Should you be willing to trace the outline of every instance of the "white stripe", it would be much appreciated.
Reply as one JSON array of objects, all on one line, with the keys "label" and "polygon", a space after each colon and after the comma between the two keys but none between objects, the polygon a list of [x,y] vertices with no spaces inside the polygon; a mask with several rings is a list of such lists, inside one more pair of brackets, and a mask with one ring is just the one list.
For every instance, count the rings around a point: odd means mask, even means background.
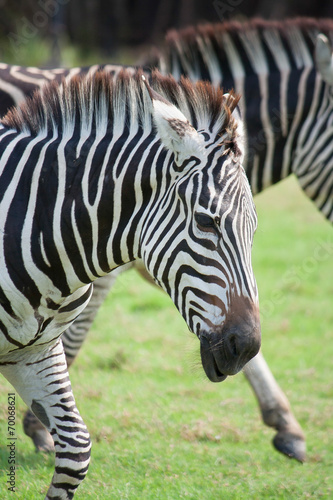
[{"label": "white stripe", "polygon": [[[238,52],[235,46],[231,36],[225,32],[222,36],[222,45],[226,53],[229,65],[235,84],[235,91],[243,97],[244,92],[244,88],[245,72],[243,64]],[[241,112],[243,123],[244,143],[246,149],[248,132],[246,126],[246,106],[245,97],[240,98],[239,105]],[[247,156],[245,152],[245,157]]]},{"label": "white stripe", "polygon": [[40,88],[41,88],[45,85],[46,81],[45,79],[35,78],[33,76],[29,76],[19,71],[22,69],[20,66],[12,66],[10,70],[10,74],[16,79],[20,81],[22,81],[26,83],[30,83],[35,85]]},{"label": "white stripe", "polygon": [[188,76],[188,78],[192,80],[192,82],[195,82],[199,80],[199,73],[198,68],[194,68],[196,66],[189,62],[189,60],[186,54],[189,49],[186,46],[185,42],[181,43],[180,40],[176,40],[176,42],[177,54],[185,71]]},{"label": "white stripe", "polygon": [[76,274],[71,261],[67,254],[62,236],[61,226],[62,220],[62,207],[64,202],[66,182],[66,170],[67,166],[66,164],[65,149],[68,141],[71,139],[73,130],[68,129],[64,130],[64,134],[58,146],[57,151],[58,177],[58,190],[54,209],[54,213],[52,225],[55,245],[61,262],[62,267],[66,270],[66,276],[67,282],[71,290],[77,288],[79,280]]},{"label": "white stripe", "polygon": [[12,129],[11,129],[6,132],[0,135],[0,147],[1,145],[1,141],[7,136],[11,134],[15,135],[8,145],[2,155],[0,155],[0,176],[1,176],[9,158],[13,151],[17,143],[26,136],[26,135],[25,131],[17,135],[16,136],[17,132]]},{"label": "white stripe", "polygon": [[[210,76],[210,80],[213,86],[220,86],[223,79],[223,75],[221,66],[216,56],[210,40],[208,36],[204,37],[199,36],[197,39],[198,46],[202,57],[208,69]],[[200,79],[200,75],[198,74],[197,78]]]},{"label": "white stripe", "polygon": [[14,85],[1,79],[0,80],[0,89],[10,95],[10,96],[13,100],[15,104],[16,105],[25,100],[26,98],[25,94],[17,87]]},{"label": "white stripe", "polygon": [[295,62],[297,68],[300,69],[308,67],[313,67],[313,58],[309,52],[308,48],[305,42],[304,37],[302,33],[298,27],[293,26],[285,32],[291,47],[291,49]]},{"label": "white stripe", "polygon": [[259,79],[261,94],[260,112],[261,122],[263,126],[263,131],[266,137],[266,153],[263,171],[262,180],[262,185],[264,189],[272,185],[272,167],[274,155],[275,143],[275,136],[273,131],[269,114],[269,92],[268,73],[264,74],[260,74]]},{"label": "white stripe", "polygon": [[[26,70],[26,72],[37,75],[40,77],[41,77],[50,81],[54,80],[56,75],[52,70],[43,70],[39,68],[33,67],[28,67],[24,69]],[[67,70],[63,69],[62,70],[63,73]]]},{"label": "white stripe", "polygon": [[239,36],[242,41],[247,54],[255,72],[257,73],[259,81],[261,99],[260,102],[260,116],[262,127],[262,131],[265,135],[266,139],[266,153],[263,170],[263,187],[269,187],[272,183],[272,162],[274,155],[275,141],[275,137],[273,132],[269,114],[269,88],[268,81],[269,69],[265,55],[260,37],[257,30],[249,30],[249,32],[239,33]]},{"label": "white stripe", "polygon": [[93,280],[97,278],[96,277],[91,271],[91,270],[87,261],[86,254],[83,242],[82,241],[80,233],[77,226],[75,215],[75,201],[74,199],[71,209],[71,223],[73,230],[74,238],[77,245],[79,249],[79,253],[82,259],[84,269],[90,280],[91,281],[95,281]]},{"label": "white stripe", "polygon": [[[133,221],[137,214],[140,209],[141,211],[143,204],[143,198],[141,186],[141,182],[143,171],[146,167],[145,164],[147,156],[150,154],[150,149],[156,141],[152,140],[142,156],[136,172],[134,181],[135,201],[135,206],[132,215],[121,236],[121,241],[120,245],[122,254],[128,253],[127,246],[127,239],[131,231],[135,230],[134,239],[134,247],[138,249],[139,239],[139,235],[140,227],[133,227],[132,225]],[[128,164],[131,160],[134,154],[136,149],[145,141],[150,134],[151,130],[146,129],[144,134],[141,139],[136,146],[134,151],[130,154],[126,163],[124,166],[124,170],[128,168]],[[152,163],[154,163],[156,159],[152,159]]]},{"label": "white stripe", "polygon": [[39,235],[40,241],[40,246],[42,257],[45,263],[50,267],[51,267],[51,265],[47,257],[44,244],[44,239],[43,234],[44,233],[40,232],[40,237]]},{"label": "white stripe", "polygon": [[257,194],[258,192],[259,191],[257,182],[258,178],[259,161],[259,157],[258,154],[255,154],[253,160],[252,170],[251,175],[251,183],[250,181],[251,188],[253,195]]},{"label": "white stripe", "polygon": [[72,68],[70,69],[68,74],[65,78],[65,82],[66,80],[67,82],[73,78],[73,77],[81,72],[81,68],[79,67],[75,67],[77,68]]},{"label": "white stripe", "polygon": [[[45,273],[38,268],[34,261],[32,253],[32,233],[33,223],[36,218],[36,212],[38,200],[38,193],[40,176],[44,165],[46,151],[48,146],[57,139],[57,132],[43,145],[39,153],[38,159],[35,163],[30,184],[30,189],[27,209],[21,235],[21,244],[23,261],[27,272],[35,283],[41,294],[44,295],[46,290],[52,290],[51,298],[57,303],[61,298],[61,293],[55,286]],[[40,244],[40,246],[44,260],[47,264],[49,262],[46,255],[43,238]],[[43,141],[47,135],[45,131],[37,137],[39,142]],[[31,162],[30,158],[27,158],[26,164],[32,163]]]},{"label": "white stripe", "polygon": [[289,170],[292,158],[292,146],[297,128],[299,126],[304,106],[304,101],[305,97],[307,80],[312,68],[309,67],[304,69],[301,76],[299,81],[297,106],[292,123],[283,152],[283,163],[282,168],[281,177],[284,178],[289,174]]},{"label": "white stripe", "polygon": [[280,120],[282,133],[285,138],[288,132],[288,118],[287,99],[288,81],[291,69],[290,63],[281,40],[281,36],[279,31],[275,29],[263,30],[263,36],[271,52],[271,54],[280,72],[280,76],[281,80],[280,85]]},{"label": "white stripe", "polygon": [[99,69],[99,65],[92,65],[91,67],[90,65],[88,72],[87,71],[87,76],[91,76],[95,74],[98,70]]},{"label": "white stripe", "polygon": [[305,138],[308,136],[309,130],[311,127],[315,126],[318,119],[320,120],[321,113],[318,113],[318,106],[326,101],[329,108],[331,102],[324,98],[321,102],[319,101],[320,95],[320,91],[322,87],[323,83],[319,74],[317,72],[314,89],[313,96],[310,108],[301,130],[298,136],[297,145],[297,150],[302,148],[307,145],[304,144]]}]

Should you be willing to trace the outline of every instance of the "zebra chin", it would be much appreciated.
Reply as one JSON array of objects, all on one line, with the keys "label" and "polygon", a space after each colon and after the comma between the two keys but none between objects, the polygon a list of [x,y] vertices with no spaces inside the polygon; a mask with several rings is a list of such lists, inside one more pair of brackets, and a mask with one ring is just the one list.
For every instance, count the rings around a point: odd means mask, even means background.
[{"label": "zebra chin", "polygon": [[229,376],[237,374],[253,357],[257,355],[260,349],[261,341],[261,332],[259,318],[259,314],[255,315],[249,320],[243,321],[236,321],[232,324],[229,320],[223,326],[220,331],[202,331],[200,334],[200,349],[202,365],[205,372],[209,380],[213,382],[222,382]]}]

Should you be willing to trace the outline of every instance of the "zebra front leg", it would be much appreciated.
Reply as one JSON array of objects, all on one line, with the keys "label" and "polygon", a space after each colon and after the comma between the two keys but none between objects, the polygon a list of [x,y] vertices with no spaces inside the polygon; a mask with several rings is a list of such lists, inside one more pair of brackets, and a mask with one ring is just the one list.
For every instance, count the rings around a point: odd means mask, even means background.
[{"label": "zebra front leg", "polygon": [[0,363],[1,372],[14,387],[28,406],[48,430],[53,438],[55,450],[55,470],[50,487],[45,499],[72,499],[76,489],[84,478],[89,465],[91,444],[88,431],[76,407],[68,374],[65,356],[62,343],[59,339],[57,343],[42,350],[32,350],[20,351],[14,354],[2,364]]},{"label": "zebra front leg", "polygon": [[259,403],[264,423],[269,426],[273,427],[278,431],[273,440],[273,444],[277,450],[291,458],[294,458],[303,463],[306,456],[306,449],[305,438],[302,430],[292,412],[288,399],[278,385],[265,360],[260,351],[251,361],[247,363],[243,369],[244,374],[251,385]]},{"label": "zebra front leg", "polygon": [[[91,298],[87,306],[74,322],[62,335],[62,338],[68,369],[74,361],[84,342],[99,309],[115,282],[118,275],[131,266],[126,265],[116,269],[111,273],[95,281]],[[36,451],[53,452],[54,450],[53,440],[48,431],[35,415],[28,409],[25,414],[23,421],[23,427],[25,434],[33,440]]]}]

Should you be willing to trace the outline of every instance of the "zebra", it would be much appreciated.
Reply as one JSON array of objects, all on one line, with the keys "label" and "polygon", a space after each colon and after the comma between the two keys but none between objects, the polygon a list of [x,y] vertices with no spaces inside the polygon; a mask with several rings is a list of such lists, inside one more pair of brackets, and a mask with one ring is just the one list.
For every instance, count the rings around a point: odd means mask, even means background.
[{"label": "zebra", "polygon": [[257,218],[251,190],[242,164],[243,152],[242,122],[237,106],[239,98],[203,82],[195,84],[184,78],[179,83],[154,71],[149,84],[140,70],[132,76],[123,70],[115,81],[106,72],[98,72],[92,77],[74,78],[60,85],[51,83],[20,107],[12,109],[0,123],[0,267],[0,330],[0,370],[51,434],[55,444],[55,470],[46,498],[71,499],[88,470],[91,445],[88,431],[77,409],[70,383],[61,334],[84,308],[90,299],[93,281],[123,264],[139,258],[158,285],[168,293],[190,329],[199,339],[202,364],[207,377],[215,383],[237,373],[259,351],[261,338],[257,287],[251,264],[251,252]]},{"label": "zebra", "polygon": [[[240,103],[244,120],[246,143],[245,167],[254,195],[291,174],[295,174],[304,191],[328,219],[332,220],[332,175],[330,149],[331,81],[326,77],[325,60],[320,64],[323,47],[322,43],[314,58],[315,43],[319,33],[323,33],[332,40],[333,20],[299,19],[280,21],[253,20],[243,23],[229,22],[170,32],[158,58],[146,61],[146,67],[157,65],[164,74],[172,73],[178,80],[183,73],[194,81],[202,79],[210,80],[215,86],[221,84],[226,88],[234,87],[242,96]],[[275,448],[287,455],[303,461],[305,457],[305,439],[301,428],[291,411],[289,403],[273,377],[261,353],[244,368],[244,373],[252,386],[259,402],[264,422],[278,431],[273,441]],[[84,339],[96,312],[92,305],[86,308],[80,320],[62,335],[68,361],[71,363]],[[93,284],[97,300],[92,301],[96,305],[110,287],[115,277],[109,275]],[[13,69],[7,66],[0,75],[4,81],[17,72],[24,79],[38,75],[38,69]],[[32,436],[36,444],[43,431],[32,424],[31,414],[24,421],[25,431]],[[90,69],[82,68],[82,72],[95,72],[98,66],[94,66]],[[117,75],[119,67],[111,66],[107,69]],[[326,133],[317,141],[317,136],[323,129]],[[327,148],[321,148],[326,140]]]},{"label": "zebra", "polygon": [[[330,95],[332,80],[327,79],[324,67],[319,65],[323,47],[318,48],[317,39],[322,35],[333,41],[333,20],[298,18],[279,21],[267,21],[256,19],[243,23],[233,22],[187,28],[178,32],[173,30],[168,33],[164,50],[156,63],[162,73],[170,73],[177,78],[181,75],[187,76],[193,81],[203,79],[226,88],[233,88],[243,96],[240,105],[244,123],[247,148],[245,160],[245,167],[254,195],[291,174],[295,175],[302,189],[329,221],[333,222],[333,205],[332,186],[333,182],[332,155],[328,146],[332,141],[331,118],[332,108]],[[321,133],[327,128],[326,134]]]},{"label": "zebra", "polygon": [[133,67],[120,65],[107,64],[68,68],[54,68],[44,69],[33,67],[24,67],[17,65],[11,65],[6,63],[0,62],[0,116],[4,116],[11,107],[16,106],[23,102],[27,97],[31,97],[36,90],[40,90],[44,87],[46,83],[53,82],[61,83],[63,79],[69,80],[76,76],[92,76],[96,73],[102,71],[108,72],[111,76],[116,77],[125,68],[129,73],[134,74],[137,69]]}]

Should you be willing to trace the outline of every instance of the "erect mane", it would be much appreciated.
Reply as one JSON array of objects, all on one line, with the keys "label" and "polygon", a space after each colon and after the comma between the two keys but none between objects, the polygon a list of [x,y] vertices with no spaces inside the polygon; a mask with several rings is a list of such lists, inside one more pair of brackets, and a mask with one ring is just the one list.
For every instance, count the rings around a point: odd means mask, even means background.
[{"label": "erect mane", "polygon": [[[54,82],[48,84],[19,106],[11,109],[0,122],[3,126],[36,135],[44,131],[51,132],[55,130],[60,134],[66,129],[74,129],[74,127],[89,128],[89,124],[95,123],[98,130],[98,122],[107,120],[108,126],[112,127],[115,121],[120,120],[130,126],[134,120],[139,120],[141,126],[151,126],[151,115],[152,105],[146,88],[142,79],[142,71],[138,70],[135,74],[122,70],[117,78],[113,78],[108,72],[101,71],[91,76],[76,76],[69,80],[63,80],[61,84]],[[150,80],[151,87],[180,109],[193,125],[200,130],[204,129],[216,135],[220,135],[227,132],[231,142],[236,136],[237,123],[232,114],[238,102],[239,98],[231,93],[228,98],[223,97],[223,89],[215,88],[209,83],[205,82],[192,83],[189,79],[182,78],[178,84],[172,76],[163,76],[157,71],[153,71]]]},{"label": "erect mane", "polygon": [[198,37],[207,37],[218,41],[223,33],[233,34],[244,33],[255,30],[261,31],[264,30],[278,30],[282,36],[289,34],[291,30],[296,28],[303,32],[323,33],[332,38],[333,36],[333,19],[321,19],[301,17],[286,19],[282,21],[274,20],[265,20],[260,18],[256,18],[246,21],[227,21],[219,23],[208,23],[196,26],[193,26],[179,30],[170,30],[166,36],[166,44],[172,47],[179,42],[193,43]]}]

